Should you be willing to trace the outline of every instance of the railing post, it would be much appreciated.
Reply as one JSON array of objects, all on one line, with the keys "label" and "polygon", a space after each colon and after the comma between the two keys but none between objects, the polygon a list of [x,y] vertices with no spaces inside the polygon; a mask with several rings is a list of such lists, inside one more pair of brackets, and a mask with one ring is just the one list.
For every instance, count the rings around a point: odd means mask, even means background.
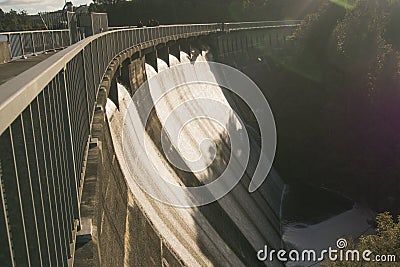
[{"label": "railing post", "polygon": [[53,31],[49,32],[51,33],[52,45],[54,47],[52,47],[55,52],[55,43],[54,32]]},{"label": "railing post", "polygon": [[79,191],[77,187],[79,177],[76,176],[80,174],[76,171],[75,156],[75,152],[74,154],[75,149],[72,135],[71,128],[72,122],[71,124],[70,108],[68,96],[69,91],[67,85],[67,80],[66,73],[67,69],[66,67],[61,71],[62,75],[63,90],[64,94],[62,96],[63,108],[66,120],[64,122],[65,127],[66,131],[67,145],[66,143],[67,150],[69,167],[73,175],[73,180],[71,184],[73,187],[71,188],[73,209],[74,214],[74,218],[80,221],[79,197]]},{"label": "railing post", "polygon": [[23,42],[23,38],[22,33],[19,33],[19,39],[21,47],[21,55],[22,53],[21,57],[22,59],[26,59],[27,58],[25,54],[25,51]]},{"label": "railing post", "polygon": [[0,161],[0,200],[2,204],[2,207],[0,207],[1,208],[3,209],[5,227],[7,238],[9,256],[11,264],[11,266],[15,266],[15,252],[13,247],[13,243],[11,229],[10,230],[11,226],[9,219],[8,211],[9,207],[7,205],[7,200],[6,193],[4,188],[2,171],[1,158]]},{"label": "railing post", "polygon": [[43,31],[41,33],[42,37],[43,47],[43,50],[44,54],[47,54],[46,46],[45,35]]},{"label": "railing post", "polygon": [[[85,48],[83,48],[81,52],[82,56],[82,60],[83,74],[83,78],[84,86],[86,93],[86,102],[88,113],[88,120],[89,124],[91,121],[90,109],[91,110],[89,103],[89,92],[88,88],[86,64],[85,55]],[[106,52],[107,54],[107,51]]]},{"label": "railing post", "polygon": [[32,43],[31,41],[33,50],[33,56],[37,56],[35,44],[34,38],[34,34],[32,32],[31,34],[31,39]]},{"label": "railing post", "polygon": [[64,43],[63,32],[61,31],[59,32],[58,33],[60,37],[61,47],[62,48],[66,47],[64,45]]},{"label": "railing post", "polygon": [[115,43],[116,41],[114,37],[113,39],[114,34],[113,32],[112,36],[113,35],[110,40],[110,46],[109,48],[111,52],[109,53],[115,53],[116,49],[116,45]]},{"label": "railing post", "polygon": [[141,32],[142,34],[142,29],[139,29],[135,30],[136,35],[135,33],[135,35],[137,40],[137,44],[143,43],[142,42],[142,37],[140,36],[142,36]]},{"label": "railing post", "polygon": [[[89,44],[91,53],[90,52],[91,62],[92,64],[90,65],[92,69],[93,86],[95,91],[95,94],[93,95],[97,96],[97,94],[98,84],[101,82],[96,79],[96,77],[100,76],[98,74],[96,75],[98,69],[96,70],[95,62],[97,62],[94,59],[93,46],[93,42],[92,42]],[[111,47],[110,48],[111,50]]]},{"label": "railing post", "polygon": [[8,46],[10,53],[11,60],[13,57],[13,53],[11,45],[11,36],[12,35],[8,34],[7,35]]}]

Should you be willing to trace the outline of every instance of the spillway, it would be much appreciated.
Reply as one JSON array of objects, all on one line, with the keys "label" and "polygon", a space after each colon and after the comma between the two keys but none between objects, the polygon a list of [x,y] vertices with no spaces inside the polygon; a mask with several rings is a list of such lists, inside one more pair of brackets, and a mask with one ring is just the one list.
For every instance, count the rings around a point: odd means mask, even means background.
[{"label": "spillway", "polygon": [[[192,60],[182,51],[180,61],[170,55],[171,69],[180,64],[206,64],[201,73],[194,68],[192,72],[185,72],[178,69],[171,75],[165,75],[160,78],[157,89],[163,97],[159,100],[149,88],[152,84],[140,87],[135,94],[137,98],[132,99],[125,87],[118,83],[118,105],[107,99],[106,112],[115,153],[128,187],[134,199],[146,217],[155,233],[166,243],[166,247],[182,265],[191,266],[263,266],[267,263],[257,261],[257,251],[267,245],[274,248],[281,248],[281,202],[285,186],[273,169],[266,180],[258,190],[253,193],[248,192],[249,184],[260,154],[260,150],[255,131],[247,131],[246,126],[246,119],[241,117],[242,109],[230,93],[215,85],[205,84],[184,84],[172,91],[168,91],[168,86],[176,79],[188,79],[192,75],[208,75],[216,77],[220,76],[207,61],[207,57],[203,54]],[[228,128],[243,139],[243,131],[247,133],[250,150],[249,156],[250,161],[239,182],[229,193],[216,201],[202,206],[191,205],[194,197],[189,194],[177,195],[173,186],[190,187],[211,183],[227,169],[232,150],[226,130]],[[218,121],[205,118],[197,118],[196,114],[206,113],[214,108],[209,102],[225,107],[218,112],[222,119]],[[146,64],[147,80],[158,75],[154,68]],[[158,72],[161,73],[169,68],[166,63],[158,59]],[[184,167],[171,164],[171,157],[178,157]],[[140,242],[131,239],[127,230],[124,238],[126,242]],[[150,115],[143,114],[145,107],[154,107]],[[282,266],[275,261],[267,266]],[[195,100],[208,98],[208,103]],[[166,266],[174,266],[165,258]],[[192,120],[187,120],[188,115],[196,118]],[[240,174],[232,170],[231,176]],[[242,147],[238,147],[236,152],[240,153]],[[166,203],[170,199],[175,205]],[[125,264],[131,265],[128,259]]]}]

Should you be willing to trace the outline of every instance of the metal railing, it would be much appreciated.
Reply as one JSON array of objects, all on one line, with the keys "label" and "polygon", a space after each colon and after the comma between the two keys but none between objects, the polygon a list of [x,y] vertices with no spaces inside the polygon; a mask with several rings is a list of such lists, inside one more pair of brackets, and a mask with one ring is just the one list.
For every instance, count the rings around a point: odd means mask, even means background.
[{"label": "metal railing", "polygon": [[64,48],[71,45],[70,31],[68,29],[64,30],[44,30],[32,31],[10,32],[0,32],[0,38],[9,42],[10,52],[12,58],[14,59],[45,52],[47,51],[59,49]]},{"label": "metal railing", "polygon": [[93,13],[78,13],[76,14],[78,22],[78,26],[82,29],[85,34],[85,36],[90,36],[103,32],[108,31],[108,19],[107,14],[103,13],[95,13],[91,12]]},{"label": "metal railing", "polygon": [[108,30],[112,31],[110,30],[117,30],[128,29],[137,28],[137,26],[110,26],[109,25]]},{"label": "metal railing", "polygon": [[227,31],[242,30],[260,28],[282,27],[294,26],[298,26],[303,21],[299,20],[286,20],[284,21],[267,21],[247,22],[240,22],[228,23],[224,23],[224,30]]},{"label": "metal railing", "polygon": [[[221,23],[207,24],[175,25],[114,30],[88,37],[56,54],[15,78],[0,85],[0,154],[1,170],[0,227],[7,232],[0,236],[1,247],[0,266],[16,265],[21,266],[65,266],[67,261],[71,259],[73,252],[70,245],[74,241],[73,232],[76,225],[75,220],[79,218],[79,194],[84,173],[85,163],[99,86],[111,62],[116,56],[133,47],[146,48],[163,42],[224,31],[224,27]],[[62,47],[70,43],[69,37],[62,38],[67,31],[38,31],[36,36],[34,33],[8,33],[13,45],[13,57],[23,55],[28,51],[35,52]],[[242,29],[268,27],[246,23]],[[56,35],[60,33],[59,37],[46,38],[46,34]],[[6,217],[7,227],[3,227]],[[35,41],[38,37],[43,42]]]},{"label": "metal railing", "polygon": [[45,24],[45,28],[49,30],[63,29],[67,29],[69,28],[68,21],[68,17],[70,14],[74,14],[76,12],[71,12],[63,10],[56,10],[58,11],[48,12],[41,12],[40,11],[39,16],[43,24],[44,23]]},{"label": "metal railing", "polygon": [[[46,30],[30,31],[8,32],[0,32],[0,39],[9,41],[10,48],[10,52],[12,59],[15,59],[49,51],[64,48],[80,40],[78,32],[75,37],[72,38],[71,34],[73,34],[70,30],[65,29],[63,30]],[[213,25],[221,31],[230,31],[262,28],[296,26],[300,24],[301,20],[288,20],[286,21],[273,21],[251,22],[222,23],[206,24],[197,24],[198,26]],[[117,27],[110,27],[110,30],[122,30],[135,29],[139,31],[139,34],[144,35],[140,32],[147,31],[153,32],[156,34],[160,35],[166,32],[173,34],[178,34],[188,26],[182,25],[163,25],[155,27],[150,27],[136,28],[135,26]],[[95,24],[93,29],[85,35],[97,34],[108,29],[103,13],[94,13],[92,14],[83,14],[80,16],[91,16],[94,20]]]},{"label": "metal railing", "polygon": [[91,13],[93,24],[93,34],[97,34],[106,31],[108,31],[108,19],[107,14],[103,13],[93,13],[93,12]]}]

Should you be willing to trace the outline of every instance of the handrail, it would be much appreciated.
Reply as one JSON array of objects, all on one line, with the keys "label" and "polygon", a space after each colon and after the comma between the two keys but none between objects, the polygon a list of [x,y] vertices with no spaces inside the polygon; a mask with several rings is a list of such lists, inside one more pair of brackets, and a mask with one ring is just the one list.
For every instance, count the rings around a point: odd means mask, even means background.
[{"label": "handrail", "polygon": [[[109,46],[113,46],[111,50],[104,46],[105,50],[114,54],[108,54],[106,59],[108,63],[116,54],[132,46],[138,45],[143,42],[151,41],[160,38],[171,37],[188,34],[197,35],[197,34],[215,32],[225,30],[234,30],[264,27],[271,27],[270,22],[245,22],[243,23],[224,23],[224,27],[222,23],[202,24],[161,25],[156,27],[151,27],[120,29],[114,30],[98,34],[87,38],[54,55],[50,58],[38,64],[16,78],[12,79],[0,86],[0,133],[2,133],[12,122],[29,104],[40,92],[63,68],[75,56],[91,43],[97,39],[99,44],[104,40]],[[55,30],[51,31],[38,31],[41,32],[60,32],[67,33],[68,30]],[[116,42],[112,37],[123,39],[124,43]],[[103,73],[106,67],[103,63]],[[250,23],[251,27],[247,27]],[[286,24],[281,25],[286,27]],[[97,74],[102,76],[102,73]]]},{"label": "handrail", "polygon": [[[28,55],[34,55],[48,51],[64,48],[72,44],[70,29],[64,29],[62,30],[44,30],[0,32],[0,36],[7,36],[7,40],[10,45],[10,54],[13,59],[20,58],[20,57],[24,58]],[[273,21],[241,22],[218,23],[198,24],[185,24],[165,25],[161,25],[153,27],[145,26],[142,28],[160,28],[183,27],[191,25],[204,26],[210,26],[211,25],[220,26],[221,30],[225,31],[240,30],[256,28],[291,26],[300,24],[301,20],[286,20],[284,21]],[[134,29],[138,27],[134,26],[123,26],[121,27],[110,27],[110,30],[119,30]]]},{"label": "handrail", "polygon": [[264,24],[264,25],[269,23],[270,25],[273,24],[277,24],[286,25],[287,23],[292,24],[297,24],[302,22],[302,20],[281,20],[277,21],[273,20],[268,20],[266,21],[253,21],[235,22],[227,22],[224,24],[246,24],[253,23],[260,24]]},{"label": "handrail", "polygon": [[238,30],[253,29],[260,28],[279,27],[298,26],[303,21],[299,20],[287,20],[283,21],[267,21],[247,22],[236,22],[224,23],[224,29],[225,31]]},{"label": "handrail", "polygon": [[42,53],[47,51],[59,49],[72,45],[70,31],[71,30],[65,29],[62,30],[41,30],[27,31],[5,32],[0,32],[0,36],[6,36],[9,44],[10,54],[13,59],[22,57],[23,58],[30,54],[35,55],[38,53]]},{"label": "handrail", "polygon": [[111,26],[111,27],[109,26],[108,28],[110,31],[113,30],[126,29],[137,28],[137,26]]},{"label": "handrail", "polygon": [[4,32],[0,32],[0,35],[4,35],[17,34],[21,34],[34,33],[51,32],[61,32],[59,31],[69,32],[69,29],[61,29],[57,30],[36,30],[20,31],[12,31]]},{"label": "handrail", "polygon": [[[111,47],[112,54],[107,55],[107,60],[109,61],[120,52],[133,46],[146,42],[158,39],[156,36],[165,37],[169,36],[171,37],[188,34],[195,35],[202,32],[201,28],[205,26],[214,28],[206,30],[206,32],[218,31],[217,24],[188,24],[186,25],[175,25],[171,27],[166,26],[115,30],[102,33],[86,38],[36,65],[27,71],[1,85],[0,86],[0,133],[2,133],[12,122],[29,104],[40,92],[65,66],[69,62],[79,53],[83,51],[86,47],[94,42],[101,43],[105,38],[109,37],[107,42]],[[114,37],[119,37],[118,34],[122,35],[121,37],[125,42],[123,47],[118,47],[121,42],[116,43]],[[171,30],[171,32],[160,31],[163,27]],[[103,72],[106,70],[105,64],[102,64]],[[135,38],[134,42],[127,44],[131,40]],[[156,31],[161,33],[157,35]],[[98,74],[103,76],[103,73]]]},{"label": "handrail", "polygon": [[[80,218],[79,209],[84,168],[97,94],[104,74],[114,58],[127,49],[141,45],[154,45],[158,42],[204,34],[219,31],[218,27],[210,25],[171,26],[168,30],[161,28],[118,30],[101,33],[85,39],[77,43],[39,63],[30,69],[0,86],[0,159],[5,173],[2,188],[7,193],[1,196],[13,196],[7,199],[1,199],[4,208],[4,203],[10,202],[15,211],[27,207],[33,210],[24,209],[22,213],[15,212],[10,214],[13,227],[8,230],[9,250],[18,250],[16,265],[26,266],[30,263],[35,266],[42,266],[41,255],[51,250],[48,254],[51,262],[66,264],[70,258],[69,245],[74,242],[72,233],[76,227],[75,220]],[[57,226],[57,231],[49,232],[40,225],[35,223],[37,218],[30,211],[40,210],[39,203],[32,200],[38,191],[32,192],[32,184],[36,187],[45,186],[50,194],[44,200],[49,210],[53,211],[53,217],[47,218],[49,225]],[[51,234],[53,245],[48,247],[40,241],[46,238],[45,233]],[[29,250],[25,249],[23,244],[30,243]],[[24,229],[24,237],[20,233],[16,229]],[[43,260],[49,259],[43,256]]]}]

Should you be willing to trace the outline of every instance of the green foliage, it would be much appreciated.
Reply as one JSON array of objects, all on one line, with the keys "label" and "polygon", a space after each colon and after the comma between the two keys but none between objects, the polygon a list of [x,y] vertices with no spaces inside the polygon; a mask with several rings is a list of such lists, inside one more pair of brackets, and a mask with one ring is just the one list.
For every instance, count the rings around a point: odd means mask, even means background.
[{"label": "green foliage", "polygon": [[394,221],[392,216],[387,212],[379,214],[376,219],[377,225],[375,234],[361,237],[356,245],[352,241],[346,249],[351,250],[355,249],[362,253],[364,251],[369,249],[372,253],[370,258],[374,259],[376,255],[395,255],[397,261],[384,263],[380,262],[366,262],[361,260],[360,262],[342,261],[333,262],[325,261],[323,265],[326,267],[355,267],[364,266],[368,267],[389,266],[400,266],[400,216],[398,217],[397,222]]},{"label": "green foliage", "polygon": [[322,82],[322,72],[326,65],[326,60],[331,34],[337,24],[337,20],[342,18],[345,13],[344,9],[336,5],[327,2],[319,8],[319,12],[307,16],[304,21],[294,34],[293,38],[295,39],[298,44],[296,51],[295,49],[294,61],[292,62],[297,70],[301,71],[301,74],[305,75],[317,82]]},{"label": "green foliage", "polygon": [[330,0],[331,2],[344,8],[345,9],[353,9],[355,7],[354,2],[356,1],[352,0]]},{"label": "green foliage", "polygon": [[40,25],[36,25],[33,21],[31,16],[27,15],[26,11],[22,11],[18,12],[14,10],[12,10],[9,12],[4,12],[0,7],[0,31],[12,31],[27,30],[36,29],[40,28]]},{"label": "green foliage", "polygon": [[179,23],[218,22],[239,21],[273,20],[280,19],[296,19],[304,17],[307,14],[316,10],[317,6],[324,0],[228,0],[221,1],[209,0],[176,0],[172,1],[162,0],[136,0],[132,1],[100,0],[96,0],[91,6],[91,10],[108,12],[110,24],[114,26],[131,25],[135,25],[140,20],[146,22],[150,19],[158,19],[162,24]]},{"label": "green foliage", "polygon": [[284,100],[288,108],[281,114],[277,114],[278,120],[282,117],[278,131],[281,142],[279,157],[281,162],[290,162],[292,167],[282,166],[280,170],[285,176],[328,187],[341,192],[378,210],[390,210],[397,213],[400,207],[400,181],[399,177],[400,157],[400,125],[397,120],[400,113],[400,36],[398,29],[400,18],[400,0],[357,0],[352,3],[352,8],[345,8],[336,1],[327,2],[315,13],[308,16],[292,37],[296,44],[295,48],[288,52],[289,56],[283,61],[282,90],[287,92]]}]

